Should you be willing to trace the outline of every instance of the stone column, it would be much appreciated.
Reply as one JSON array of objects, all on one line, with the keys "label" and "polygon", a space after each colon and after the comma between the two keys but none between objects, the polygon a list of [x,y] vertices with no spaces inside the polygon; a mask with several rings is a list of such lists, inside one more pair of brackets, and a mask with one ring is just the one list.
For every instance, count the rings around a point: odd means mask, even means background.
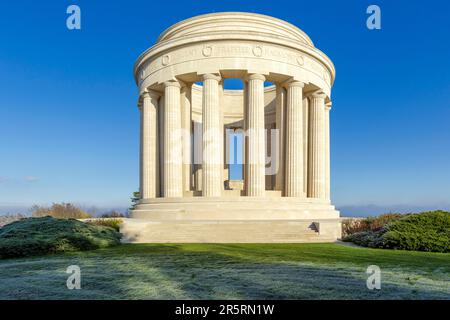
[{"label": "stone column", "polygon": [[325,135],[325,199],[329,201],[330,201],[330,128],[329,115],[331,107],[331,102],[325,105],[324,119]]},{"label": "stone column", "polygon": [[202,137],[203,123],[193,121],[193,152],[194,174],[194,190],[201,193],[202,187],[202,162],[203,160],[202,143],[203,138]]},{"label": "stone column", "polygon": [[243,150],[243,174],[244,190],[244,194],[248,194],[248,150],[249,150],[248,146],[249,142],[248,135],[248,84],[247,79],[243,79],[243,115],[244,113],[243,122],[243,134],[242,138]]},{"label": "stone column", "polygon": [[183,136],[182,137],[183,171],[183,192],[190,191],[192,186],[192,147],[191,143],[192,137],[192,130],[191,96],[192,84],[188,83],[182,87],[181,92],[181,98],[182,120],[181,119]]},{"label": "stone column", "polygon": [[222,180],[223,174],[223,155],[220,149],[223,145],[223,133],[220,127],[221,122],[220,118],[219,89],[219,85],[220,77],[212,74],[205,74],[203,77],[203,96],[202,111],[203,133],[203,159],[202,166],[203,170],[202,189],[202,195],[206,197],[221,197],[223,184]]},{"label": "stone column", "polygon": [[325,164],[325,107],[324,103],[325,99],[325,94],[313,94],[310,99],[309,118],[309,133],[308,168],[308,197],[315,198],[325,199],[325,177],[326,173]]},{"label": "stone column", "polygon": [[290,197],[305,197],[304,189],[303,158],[303,95],[302,93],[304,85],[302,82],[296,81],[292,81],[287,84],[286,122],[286,156],[285,191],[285,196]]},{"label": "stone column", "polygon": [[277,158],[278,162],[277,164],[278,170],[276,174],[275,183],[275,190],[278,190],[284,192],[285,157],[285,135],[286,131],[285,127],[286,123],[286,93],[285,88],[280,85],[277,85],[276,90],[276,128],[278,131],[278,144],[277,148],[278,150],[278,154]]},{"label": "stone column", "polygon": [[309,129],[308,125],[309,119],[309,102],[307,97],[303,95],[303,172],[304,192],[305,196],[307,195],[308,183],[308,138],[309,132],[308,134]]},{"label": "stone column", "polygon": [[143,93],[142,97],[141,114],[141,144],[140,149],[141,153],[140,158],[140,193],[141,199],[155,198],[157,195],[157,169],[158,165],[157,150],[157,119],[156,121],[159,95],[152,91]]},{"label": "stone column", "polygon": [[183,193],[182,188],[182,150],[181,127],[180,85],[178,81],[169,81],[164,83],[165,100],[164,111],[164,182],[163,197],[182,197]]},{"label": "stone column", "polygon": [[165,99],[164,94],[159,98],[158,109],[158,136],[159,134],[158,141],[158,157],[159,162],[158,171],[159,185],[158,183],[159,190],[158,195],[163,198],[164,194],[164,137],[165,127],[164,123],[165,111]]},{"label": "stone column", "polygon": [[219,130],[222,137],[220,141],[221,144],[219,148],[220,150],[222,161],[220,172],[221,172],[221,190],[224,190],[225,183],[228,179],[228,166],[226,166],[227,160],[226,161],[225,145],[225,141],[226,135],[225,137],[224,122],[224,84],[223,79],[219,82]]},{"label": "stone column", "polygon": [[251,74],[248,78],[248,154],[248,160],[246,164],[248,169],[247,173],[248,183],[247,196],[254,196],[252,197],[264,196],[265,192],[265,147],[264,124],[264,85],[265,77],[260,74]]}]

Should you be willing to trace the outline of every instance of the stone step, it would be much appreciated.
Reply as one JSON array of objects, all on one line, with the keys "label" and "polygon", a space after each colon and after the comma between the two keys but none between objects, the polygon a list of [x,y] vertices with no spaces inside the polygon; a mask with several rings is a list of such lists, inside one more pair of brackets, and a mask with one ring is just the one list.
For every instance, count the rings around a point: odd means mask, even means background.
[{"label": "stone step", "polygon": [[[295,210],[291,209],[280,208],[276,209],[257,206],[253,208],[249,207],[244,209],[239,205],[226,207],[212,206],[205,208],[193,205],[192,207],[185,205],[184,209],[174,208],[164,208],[148,205],[140,205],[139,209],[133,211],[132,218],[155,220],[244,220],[285,220],[318,219],[331,218],[334,213],[320,208],[314,209],[303,210],[299,208]],[[336,210],[334,218],[338,218],[338,214]]]},{"label": "stone step", "polygon": [[154,221],[141,219],[126,219],[121,227],[121,232],[124,237],[123,242],[158,243],[259,243],[278,243],[325,242],[336,240],[327,236],[322,236],[315,228],[313,221],[283,220],[194,220],[188,221],[184,220],[180,221],[172,220],[165,221],[161,220]]}]

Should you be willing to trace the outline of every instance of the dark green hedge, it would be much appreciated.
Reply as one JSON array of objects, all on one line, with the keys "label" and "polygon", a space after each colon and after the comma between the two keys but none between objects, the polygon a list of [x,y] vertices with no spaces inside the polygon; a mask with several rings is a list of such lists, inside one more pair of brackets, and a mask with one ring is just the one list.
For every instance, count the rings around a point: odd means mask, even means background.
[{"label": "dark green hedge", "polygon": [[440,211],[432,211],[415,214],[406,215],[405,217],[391,222],[381,229],[376,231],[368,231],[355,233],[344,238],[343,241],[349,241],[364,246],[378,248],[385,248],[437,252],[450,252],[450,212]]},{"label": "dark green hedge", "polygon": [[58,219],[51,217],[41,217],[39,218],[30,218],[14,222],[5,226],[0,229],[0,258],[22,257],[62,252],[88,250],[111,246],[120,244],[121,235],[117,231],[109,227],[86,224],[80,221],[73,219]]}]

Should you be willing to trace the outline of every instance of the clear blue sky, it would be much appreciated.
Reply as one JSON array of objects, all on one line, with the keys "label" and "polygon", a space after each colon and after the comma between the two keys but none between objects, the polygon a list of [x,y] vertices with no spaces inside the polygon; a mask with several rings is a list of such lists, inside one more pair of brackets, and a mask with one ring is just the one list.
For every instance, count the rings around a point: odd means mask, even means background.
[{"label": "clear blue sky", "polygon": [[[136,107],[136,89],[132,75],[133,63],[140,53],[153,44],[159,33],[174,23],[197,14],[225,11],[246,11],[267,14],[286,20],[298,26],[310,36],[317,47],[326,53],[335,63],[337,76],[333,91],[333,107],[331,119],[332,187],[333,202],[339,207],[375,205],[387,210],[395,206],[409,206],[450,207],[450,32],[449,23],[450,5],[448,1],[301,1],[227,0],[139,1],[62,0],[58,1],[2,1],[0,8],[0,213],[8,208],[65,201],[102,207],[128,206],[130,194],[138,188],[138,111]],[[82,31],[69,31],[66,27],[66,7],[71,4],[80,5],[82,13]],[[382,12],[382,29],[371,31],[366,28],[366,7],[371,4],[379,4]]]}]

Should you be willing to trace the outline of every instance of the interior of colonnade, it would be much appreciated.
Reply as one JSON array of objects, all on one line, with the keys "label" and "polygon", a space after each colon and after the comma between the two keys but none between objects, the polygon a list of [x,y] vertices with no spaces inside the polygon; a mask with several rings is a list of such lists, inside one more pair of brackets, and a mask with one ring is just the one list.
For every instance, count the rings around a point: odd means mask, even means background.
[{"label": "interior of colonnade", "polygon": [[[223,184],[224,190],[240,190],[243,196],[245,173],[245,146],[248,142],[245,136],[244,111],[244,82],[239,78],[226,78],[221,81],[220,86],[223,93],[220,99],[220,103],[223,114],[224,153]],[[277,88],[271,81],[264,81],[264,106],[265,148],[266,168],[265,189],[282,192],[281,188],[276,189],[276,176],[279,166],[280,143],[284,143],[279,138],[280,132],[277,128]],[[197,82],[190,87],[191,107],[192,157],[191,178],[191,190],[194,195],[201,195],[202,153],[202,82]],[[278,90],[285,90],[280,87]]]}]

